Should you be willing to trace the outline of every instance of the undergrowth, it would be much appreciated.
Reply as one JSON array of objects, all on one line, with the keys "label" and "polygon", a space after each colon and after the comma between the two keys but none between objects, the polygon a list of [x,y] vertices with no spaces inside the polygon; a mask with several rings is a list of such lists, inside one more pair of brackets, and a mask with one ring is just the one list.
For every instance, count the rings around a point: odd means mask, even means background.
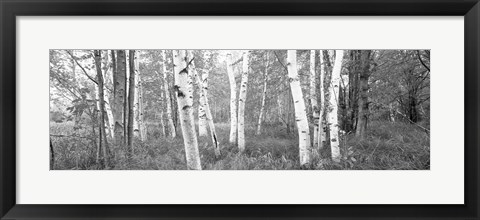
[{"label": "undergrowth", "polygon": [[[202,168],[208,170],[294,170],[301,169],[334,170],[430,170],[430,135],[410,124],[375,121],[369,124],[366,137],[362,141],[353,134],[344,135],[340,141],[342,158],[340,162],[333,162],[330,158],[330,150],[328,146],[313,153],[312,163],[300,168],[297,136],[295,132],[287,133],[285,128],[264,125],[262,135],[254,135],[255,127],[246,127],[246,150],[241,154],[234,144],[228,144],[229,132],[229,124],[221,123],[215,125],[221,148],[221,155],[218,159],[214,155],[210,137],[199,137],[198,141],[202,164]],[[173,139],[162,137],[157,125],[148,125],[148,141],[135,140],[133,157],[127,158],[125,146],[110,145],[111,152],[110,163],[107,169],[124,170],[183,170],[187,168],[185,158],[183,142],[181,135]],[[51,134],[69,134],[62,137],[51,136],[55,151],[55,169],[61,170],[70,169],[104,169],[96,164],[96,149],[88,127],[74,131],[72,122],[60,123],[51,122],[50,130]]]}]

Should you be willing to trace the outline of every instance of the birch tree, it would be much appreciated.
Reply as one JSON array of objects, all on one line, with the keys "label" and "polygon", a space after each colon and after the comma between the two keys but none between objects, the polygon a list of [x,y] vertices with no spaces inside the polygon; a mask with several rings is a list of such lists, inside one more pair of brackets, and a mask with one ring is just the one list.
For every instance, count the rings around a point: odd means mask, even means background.
[{"label": "birch tree", "polygon": [[[165,98],[165,96],[163,88],[162,83],[159,83],[160,87],[160,99],[158,103],[159,103],[160,107],[159,106],[160,111],[159,116],[160,114],[160,125],[163,137],[166,137],[166,132],[165,125],[166,127],[164,120],[165,113],[164,112],[164,105],[163,105]],[[160,78],[162,77],[160,73],[157,71],[155,71],[159,77]],[[157,118],[157,114],[155,114],[155,122]]]},{"label": "birch tree", "polygon": [[314,134],[313,141],[313,145],[314,149],[317,149],[319,145],[319,137],[318,139],[319,131],[319,110],[317,102],[316,87],[316,83],[315,62],[315,50],[311,50],[310,53],[310,98],[313,116],[313,122],[314,128],[313,132]]},{"label": "birch tree", "polygon": [[115,138],[117,145],[118,145],[124,142],[124,126],[125,126],[124,121],[125,110],[124,105],[125,107],[126,81],[126,59],[124,50],[118,50],[116,54],[118,59],[115,59],[115,55],[113,53],[112,59],[115,60],[116,66],[116,71],[114,71],[114,112],[113,110],[114,118],[114,124],[115,124],[114,128]]},{"label": "birch tree", "polygon": [[134,109],[134,134],[135,136],[140,138],[142,141],[146,141],[146,127],[144,123],[144,112],[143,101],[144,103],[143,96],[143,86],[142,75],[140,74],[139,67],[139,55],[138,51],[136,51],[134,57],[134,67],[130,67],[133,68],[136,76],[135,79],[135,86]]},{"label": "birch tree", "polygon": [[102,56],[103,64],[103,70],[104,88],[105,100],[109,101],[105,101],[105,110],[107,114],[106,119],[106,124],[109,132],[108,132],[111,138],[114,139],[114,119],[112,109],[112,105],[109,103],[112,103],[113,97],[112,90],[107,88],[106,84],[112,84],[111,79],[112,78],[108,77],[108,73],[110,68],[109,61],[109,54],[107,49],[104,56]]},{"label": "birch tree", "polygon": [[193,56],[194,58],[193,53],[189,50],[188,55],[188,57],[193,60],[190,63],[189,73],[193,74],[194,78],[199,86],[199,92],[200,98],[201,100],[203,96],[203,105],[204,105],[203,109],[205,116],[204,115],[205,122],[208,122],[208,125],[210,129],[210,131],[212,142],[214,149],[215,156],[218,157],[220,156],[219,142],[218,139],[215,129],[215,127],[210,109],[208,101],[208,96],[207,92],[208,90],[207,81],[208,73],[202,75],[207,76],[202,81],[202,79],[195,68],[195,66]]},{"label": "birch tree", "polygon": [[187,56],[187,52],[184,50],[173,50],[174,64],[175,88],[177,99],[180,122],[184,143],[187,165],[187,169],[202,170],[201,165],[195,128],[193,112],[192,105],[193,107],[193,83],[188,67],[190,61]]},{"label": "birch tree", "polygon": [[176,137],[176,132],[174,122],[173,124],[172,106],[170,98],[170,94],[169,89],[167,78],[167,71],[166,66],[167,62],[165,50],[162,50],[162,60],[163,58],[162,68],[164,91],[166,103],[167,118],[168,122],[169,132],[171,137],[174,138]]},{"label": "birch tree", "polygon": [[263,116],[264,118],[265,104],[267,89],[268,74],[269,62],[269,51],[266,51],[265,54],[265,63],[264,78],[263,89],[262,98],[262,102],[257,125],[256,135],[260,135],[261,131],[261,127]]},{"label": "birch tree", "polygon": [[100,118],[99,125],[100,135],[99,140],[100,138],[99,144],[100,142],[99,148],[102,149],[103,156],[104,166],[108,167],[108,144],[106,132],[105,127],[105,112],[104,89],[104,83],[102,71],[101,66],[101,54],[100,50],[95,50],[94,53],[95,65],[97,73],[97,83],[99,94],[99,107]]},{"label": "birch tree", "polygon": [[244,151],[245,149],[245,131],[244,124],[245,116],[244,118],[245,112],[245,103],[247,95],[248,72],[249,65],[248,63],[249,55],[249,51],[245,51],[244,50],[243,55],[242,77],[241,81],[239,97],[238,106],[238,147],[240,151]]},{"label": "birch tree", "polygon": [[229,140],[230,144],[234,144],[236,143],[237,133],[237,106],[236,89],[236,82],[232,64],[232,56],[231,51],[228,51],[226,55],[226,59],[227,71],[228,76],[230,85],[230,133]]},{"label": "birch tree", "polygon": [[[198,112],[199,135],[200,137],[205,136],[207,136],[207,124],[206,105],[206,95],[204,90],[203,92],[203,88],[206,88],[205,82],[200,80],[200,76],[198,76],[196,71],[195,69],[195,74],[197,78],[196,80],[199,88],[201,92],[200,93]],[[190,52],[192,56],[193,57],[193,53]],[[206,74],[201,74],[204,75]],[[203,75],[202,78],[204,77]]]},{"label": "birch tree", "polygon": [[306,112],[306,108],[305,104],[298,74],[297,69],[296,50],[288,50],[287,57],[287,64],[288,74],[292,96],[294,101],[295,117],[296,122],[298,130],[299,141],[299,145],[300,165],[303,166],[310,163],[310,150],[309,141],[310,137],[309,133],[309,129]]},{"label": "birch tree", "polygon": [[329,100],[331,108],[328,114],[329,121],[330,139],[331,152],[332,160],[339,163],[341,157],[340,153],[339,142],[339,135],[338,112],[338,98],[340,82],[340,76],[342,67],[343,55],[343,50],[336,50],[334,66],[333,67],[331,80],[330,93],[330,100]]},{"label": "birch tree", "polygon": [[320,97],[319,114],[318,126],[319,130],[318,129],[319,134],[317,135],[318,141],[317,140],[318,146],[318,148],[321,149],[324,147],[324,143],[326,140],[326,131],[325,126],[326,124],[324,120],[325,106],[325,96],[324,79],[326,70],[326,66],[323,59],[323,51],[320,51],[319,55],[320,67],[319,86],[320,84],[319,95]]},{"label": "birch tree", "polygon": [[133,154],[133,148],[134,116],[134,109],[135,85],[135,60],[134,62],[135,56],[135,50],[129,50],[129,68],[130,72],[129,81],[128,107],[128,125],[127,136],[128,140],[127,144],[128,146],[127,150],[130,158]]}]

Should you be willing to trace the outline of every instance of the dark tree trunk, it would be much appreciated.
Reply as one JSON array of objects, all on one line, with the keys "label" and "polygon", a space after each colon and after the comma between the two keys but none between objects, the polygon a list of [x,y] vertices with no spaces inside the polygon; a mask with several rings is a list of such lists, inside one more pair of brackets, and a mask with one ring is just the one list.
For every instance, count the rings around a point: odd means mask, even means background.
[{"label": "dark tree trunk", "polygon": [[366,133],[368,116],[369,112],[368,105],[368,81],[370,74],[370,70],[371,50],[361,50],[361,60],[359,80],[360,81],[359,86],[359,91],[358,114],[358,119],[356,131],[356,135],[362,139],[364,138]]},{"label": "dark tree trunk", "polygon": [[50,170],[54,170],[55,166],[55,154],[53,146],[51,139],[50,140]]},{"label": "dark tree trunk", "polygon": [[409,103],[408,107],[409,117],[410,121],[415,123],[419,121],[417,106],[417,102],[415,96],[413,95],[409,95]]}]

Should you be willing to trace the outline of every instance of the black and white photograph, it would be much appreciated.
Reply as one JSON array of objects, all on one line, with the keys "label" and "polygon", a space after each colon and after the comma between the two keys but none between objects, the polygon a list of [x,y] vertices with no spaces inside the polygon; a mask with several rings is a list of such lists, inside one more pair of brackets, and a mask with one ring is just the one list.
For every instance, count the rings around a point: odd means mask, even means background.
[{"label": "black and white photograph", "polygon": [[346,49],[197,49],[92,49],[49,49],[49,102],[50,170],[430,170],[430,49],[391,50],[371,49],[354,50]]}]

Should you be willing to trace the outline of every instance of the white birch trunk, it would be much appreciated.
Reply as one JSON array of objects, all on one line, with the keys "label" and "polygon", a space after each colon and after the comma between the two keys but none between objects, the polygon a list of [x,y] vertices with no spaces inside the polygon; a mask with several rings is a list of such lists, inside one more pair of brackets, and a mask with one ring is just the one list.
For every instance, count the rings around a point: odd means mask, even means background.
[{"label": "white birch trunk", "polygon": [[135,88],[134,97],[134,107],[133,105],[134,117],[133,124],[134,136],[138,138],[142,139],[141,135],[140,122],[141,121],[140,116],[140,102],[141,90],[140,86],[141,82],[141,77],[138,70],[139,70],[138,65],[138,51],[136,51],[134,58],[134,67],[135,75],[134,90]]},{"label": "white birch trunk", "polygon": [[166,55],[165,50],[162,50],[162,55],[163,61],[162,70],[164,87],[165,97],[167,108],[167,116],[168,124],[170,135],[173,138],[177,137],[176,136],[175,126],[173,122],[172,113],[172,109],[171,105],[170,94],[168,86],[167,76],[166,63]]},{"label": "white birch trunk", "polygon": [[245,134],[244,123],[245,105],[247,93],[248,73],[249,64],[248,61],[249,55],[249,51],[244,51],[243,54],[243,58],[242,75],[240,91],[239,95],[238,108],[238,147],[241,152],[245,150]]},{"label": "white birch trunk", "polygon": [[[166,125],[164,121],[165,113],[165,109],[162,103],[165,103],[165,92],[161,82],[160,84],[160,91],[161,89],[160,96],[159,106],[160,112],[160,124],[162,132],[162,136],[164,137],[167,135],[166,130]],[[164,77],[157,71],[155,71],[157,75],[161,78]],[[157,119],[157,114],[155,114],[155,122]]]},{"label": "white birch trunk", "polygon": [[313,147],[314,149],[318,149],[319,137],[318,139],[319,131],[319,110],[317,101],[316,86],[315,62],[315,50],[311,50],[310,53],[310,98],[312,110],[314,130],[313,131],[314,135],[313,140]]},{"label": "white birch trunk", "polygon": [[103,68],[104,71],[102,72],[104,81],[103,91],[104,97],[105,110],[107,115],[106,116],[106,128],[110,137],[114,140],[114,121],[112,109],[110,105],[111,100],[113,100],[112,90],[107,89],[107,84],[112,84],[111,79],[112,81],[112,78],[108,76],[108,73],[110,68],[109,61],[109,54],[107,49],[106,51],[102,51],[102,53],[105,52],[102,56]]},{"label": "white birch trunk", "polygon": [[266,51],[265,65],[264,82],[263,87],[263,91],[262,102],[259,117],[257,126],[256,135],[260,135],[261,131],[261,126],[265,109],[265,104],[267,89],[268,74],[269,62],[269,51]]},{"label": "white birch trunk", "polygon": [[[202,79],[196,71],[197,70],[193,70],[194,72],[195,79],[200,86],[200,92],[199,92],[201,97],[204,97],[204,104],[205,118],[205,122],[208,122],[208,125],[210,129],[210,134],[212,141],[212,142],[214,149],[215,156],[218,157],[220,156],[220,148],[219,143],[214,124],[208,101],[207,91],[208,91],[207,83],[207,79]],[[207,74],[203,74],[204,76]]]},{"label": "white birch trunk", "polygon": [[192,60],[189,66],[189,73],[192,74],[193,78],[196,82],[198,86],[200,92],[199,93],[200,99],[199,97],[198,116],[199,136],[207,136],[207,125],[206,112],[206,108],[205,97],[206,95],[203,89],[204,88],[203,81],[201,80],[197,70],[196,70],[194,57],[193,53],[190,49],[187,53],[188,53],[188,58]]},{"label": "white birch trunk", "polygon": [[[109,102],[106,102],[105,105],[106,110],[108,119],[108,125],[109,135],[113,140],[114,138],[114,125],[112,109],[111,108]],[[109,96],[108,94],[107,96]]]},{"label": "white birch trunk", "polygon": [[138,98],[138,121],[140,132],[140,137],[142,141],[146,141],[147,139],[147,129],[145,124],[144,115],[144,100],[143,93],[144,95],[143,83],[143,79],[142,75],[139,71],[139,60],[140,54],[139,56],[138,50],[136,54],[135,52],[135,71],[138,77],[135,78],[138,78],[138,90],[136,94]]},{"label": "white birch trunk", "polygon": [[232,56],[231,51],[228,51],[226,55],[226,59],[227,71],[228,76],[230,85],[230,133],[229,140],[230,144],[234,144],[236,143],[237,133],[237,103],[236,92],[236,82],[232,64]]},{"label": "white birch trunk", "polygon": [[200,94],[198,110],[198,116],[199,136],[207,136],[207,124],[206,105],[206,94],[204,89],[203,88],[207,86],[204,77],[208,74],[203,73],[205,74],[202,74],[203,82],[200,78],[200,76],[199,75],[197,80],[199,88],[202,92]]},{"label": "white birch trunk", "polygon": [[295,114],[295,118],[298,132],[299,140],[299,145],[300,165],[302,166],[310,163],[310,148],[309,143],[310,137],[305,104],[297,70],[296,54],[296,50],[288,50],[287,57],[287,61],[288,75],[290,83],[290,86],[294,103]]},{"label": "white birch trunk", "polygon": [[193,106],[193,84],[191,76],[189,74],[189,68],[187,65],[187,52],[184,50],[173,50],[174,60],[175,83],[175,87],[178,104],[179,115],[181,128],[184,142],[187,165],[187,169],[198,170],[202,170],[201,165],[195,128],[194,118],[192,106]]},{"label": "white birch trunk", "polygon": [[319,116],[318,125],[319,129],[318,140],[318,145],[319,149],[321,149],[325,146],[326,136],[326,129],[325,127],[327,123],[324,119],[325,107],[325,96],[324,79],[326,70],[326,66],[323,60],[323,51],[320,51],[319,55],[320,63],[320,73],[319,80],[320,88],[320,92],[319,97],[320,95]]},{"label": "white birch trunk", "polygon": [[161,110],[160,115],[160,127],[161,125],[162,136],[165,137],[166,135],[165,127],[164,118],[164,112],[165,111]]},{"label": "white birch trunk", "polygon": [[332,72],[332,77],[330,89],[330,103],[331,107],[328,113],[329,122],[330,130],[330,141],[332,160],[336,162],[339,162],[341,158],[339,144],[339,136],[338,113],[338,100],[340,77],[342,65],[343,55],[343,50],[336,50],[335,60]]}]

